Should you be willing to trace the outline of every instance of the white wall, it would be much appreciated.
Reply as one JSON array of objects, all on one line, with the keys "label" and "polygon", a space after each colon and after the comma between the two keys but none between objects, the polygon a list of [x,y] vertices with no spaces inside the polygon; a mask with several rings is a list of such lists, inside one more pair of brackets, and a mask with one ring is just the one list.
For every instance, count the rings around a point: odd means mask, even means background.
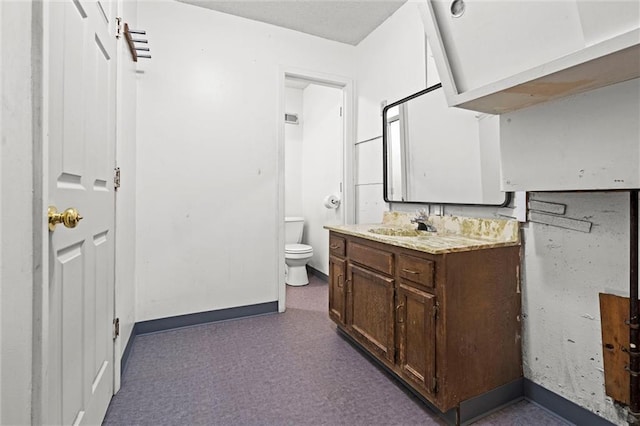
[{"label": "white wall", "polygon": [[137,172],[136,321],[278,300],[281,248],[279,240],[282,225],[278,217],[278,126],[283,122],[278,111],[279,73],[283,66],[354,78],[353,47],[280,28],[176,2],[140,2],[138,12],[138,26],[147,30],[154,58],[139,66],[137,119],[138,123]]},{"label": "white wall", "polygon": [[[356,215],[358,223],[380,222],[383,211],[388,210],[388,206],[383,199],[382,176],[382,102],[391,103],[426,88],[425,54],[426,50],[424,30],[417,3],[407,2],[360,43],[356,49],[358,80],[357,108],[358,112],[357,129],[356,166],[358,179],[356,183]],[[378,178],[372,178],[370,172],[372,165],[380,165]]]},{"label": "white wall", "polygon": [[41,236],[38,231],[44,227],[41,188],[40,182],[34,182],[34,171],[41,174],[41,163],[33,160],[41,157],[41,142],[39,120],[34,121],[34,107],[39,110],[39,96],[41,72],[39,56],[41,23],[33,19],[40,9],[31,2],[0,2],[0,110],[0,207],[2,214],[0,225],[0,424],[30,424],[31,420],[33,373],[32,375],[33,345],[34,283],[42,283],[37,272],[43,267],[39,260]]},{"label": "white wall", "polygon": [[525,376],[536,383],[617,424],[625,423],[623,414],[604,393],[604,376],[598,293],[605,292],[628,296],[629,280],[629,194],[624,192],[596,193],[533,193],[529,195],[538,200],[567,204],[566,216],[590,221],[594,224],[589,234],[530,222],[524,232],[523,305],[523,359]]},{"label": "white wall", "polygon": [[358,45],[356,51],[358,79],[358,108],[357,141],[361,142],[382,135],[382,114],[381,101],[391,103],[426,88],[425,53],[425,37],[421,17],[416,3],[408,2],[401,7]]},{"label": "white wall", "polygon": [[303,134],[302,173],[302,190],[303,212],[305,223],[303,242],[312,246],[314,253],[308,264],[317,270],[328,275],[328,231],[322,228],[325,224],[342,224],[342,205],[336,209],[328,209],[323,206],[323,201],[326,196],[332,194],[341,196],[340,188],[343,166],[343,121],[341,116],[342,98],[342,90],[334,88],[312,84],[304,89],[303,98],[304,121]]},{"label": "white wall", "polygon": [[[136,95],[137,67],[124,40],[120,40],[117,44],[117,133],[116,164],[121,169],[122,183],[116,194],[116,207],[115,296],[116,317],[120,319],[120,337],[115,341],[116,353],[122,354],[131,335],[135,321],[135,270],[136,224]],[[133,28],[137,28],[137,1],[120,0],[118,4],[118,15]],[[118,357],[115,366],[119,370]],[[117,372],[115,377],[120,378]]]},{"label": "white wall", "polygon": [[356,194],[356,223],[380,223],[382,219],[382,212],[388,210],[388,206],[383,197],[383,174],[382,139],[380,137],[375,139],[358,143],[356,146],[355,160],[356,164],[355,178]]},{"label": "white wall", "polygon": [[302,168],[303,134],[304,119],[303,108],[303,90],[295,88],[286,88],[285,93],[285,112],[298,114],[299,124],[285,124],[285,145],[284,150],[285,174],[284,178],[285,182],[285,216],[292,216],[299,217],[303,216],[302,189]]}]

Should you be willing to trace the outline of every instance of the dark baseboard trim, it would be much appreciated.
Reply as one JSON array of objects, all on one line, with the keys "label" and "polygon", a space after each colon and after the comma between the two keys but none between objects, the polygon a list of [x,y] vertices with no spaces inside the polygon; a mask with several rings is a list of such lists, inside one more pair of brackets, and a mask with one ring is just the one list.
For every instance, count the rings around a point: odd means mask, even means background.
[{"label": "dark baseboard trim", "polygon": [[328,282],[328,275],[308,265],[307,264],[307,269],[308,273],[317,277],[325,282]]},{"label": "dark baseboard trim", "polygon": [[145,321],[136,323],[136,334],[140,335],[179,328],[239,318],[278,312],[278,301],[264,303],[203,312],[176,316]]},{"label": "dark baseboard trim", "polygon": [[496,388],[476,397],[460,402],[459,413],[460,423],[464,425],[471,424],[475,421],[507,406],[523,399],[523,385],[524,379],[521,377],[511,382]]},{"label": "dark baseboard trim", "polygon": [[543,387],[525,378],[524,381],[523,393],[525,398],[539,405],[554,414],[566,420],[571,423],[578,425],[603,426],[611,426],[614,424],[590,411]]},{"label": "dark baseboard trim", "polygon": [[135,339],[138,335],[142,335],[209,323],[267,314],[278,312],[278,301],[264,303],[210,311],[196,313],[145,321],[135,323],[132,332],[121,359],[121,372],[125,371],[133,345]]}]

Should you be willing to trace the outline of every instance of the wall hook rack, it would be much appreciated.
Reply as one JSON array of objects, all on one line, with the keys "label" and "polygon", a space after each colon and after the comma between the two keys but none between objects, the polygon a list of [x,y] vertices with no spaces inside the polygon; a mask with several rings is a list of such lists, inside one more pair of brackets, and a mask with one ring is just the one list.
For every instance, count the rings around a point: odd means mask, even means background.
[{"label": "wall hook rack", "polygon": [[136,45],[139,44],[148,44],[148,40],[145,39],[135,38],[131,35],[146,35],[146,31],[142,30],[136,30],[130,29],[126,22],[124,25],[124,34],[132,56],[133,61],[137,62],[138,58],[151,59],[151,55],[146,53],[140,54],[137,52],[148,52],[150,51],[149,47],[141,46]]}]

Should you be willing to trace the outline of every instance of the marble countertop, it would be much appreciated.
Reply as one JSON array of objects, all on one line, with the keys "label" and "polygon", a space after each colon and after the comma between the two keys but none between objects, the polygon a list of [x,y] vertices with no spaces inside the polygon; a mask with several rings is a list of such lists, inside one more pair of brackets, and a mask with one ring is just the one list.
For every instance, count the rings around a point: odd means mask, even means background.
[{"label": "marble countertop", "polygon": [[409,222],[412,215],[396,212],[386,212],[382,223],[374,224],[340,225],[326,225],[324,228],[335,232],[433,254],[439,254],[520,245],[519,230],[518,222],[514,220],[467,218],[452,216],[446,216],[430,217],[428,222],[436,228],[438,232],[416,231],[416,225]]}]

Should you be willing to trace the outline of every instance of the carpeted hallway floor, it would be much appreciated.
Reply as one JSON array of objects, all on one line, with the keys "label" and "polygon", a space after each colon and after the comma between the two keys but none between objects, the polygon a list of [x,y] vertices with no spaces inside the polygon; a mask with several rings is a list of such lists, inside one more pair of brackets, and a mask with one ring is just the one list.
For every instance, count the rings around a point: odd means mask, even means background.
[{"label": "carpeted hallway floor", "polygon": [[[287,312],[203,325],[141,336],[137,337],[119,393],[114,396],[107,413],[104,425],[439,425],[446,424],[388,375],[339,336],[327,315],[328,285],[311,275],[311,282],[307,287],[287,287]],[[476,425],[566,425],[561,420],[534,404],[522,401],[478,421]]]}]

